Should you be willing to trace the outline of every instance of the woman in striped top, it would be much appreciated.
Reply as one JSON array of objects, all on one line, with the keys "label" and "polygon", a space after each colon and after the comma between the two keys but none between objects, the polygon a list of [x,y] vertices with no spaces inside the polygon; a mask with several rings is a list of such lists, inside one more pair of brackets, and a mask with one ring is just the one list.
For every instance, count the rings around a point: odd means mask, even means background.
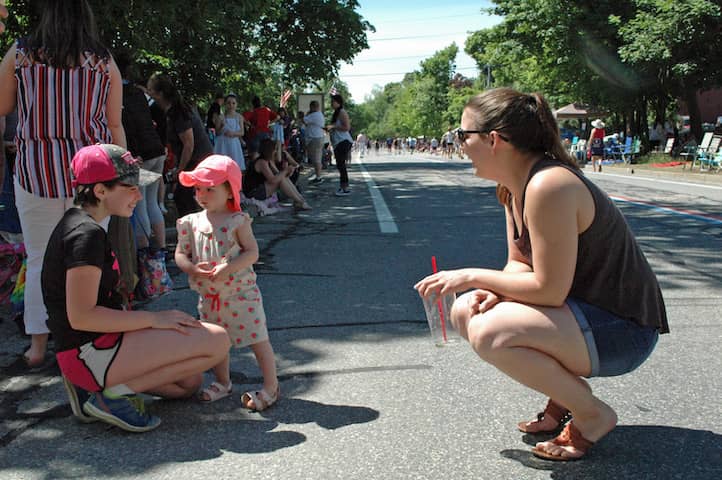
[{"label": "woman in striped top", "polygon": [[71,185],[70,160],[81,147],[98,143],[112,143],[125,147],[126,142],[121,120],[122,92],[121,77],[109,51],[99,41],[92,12],[86,0],[70,0],[64,1],[45,0],[32,3],[39,15],[39,24],[29,37],[17,40],[5,55],[0,66],[0,116],[18,108],[18,123],[16,135],[17,155],[14,185],[17,204],[28,258],[26,280],[24,317],[26,332],[32,336],[31,348],[23,355],[29,366],[40,366],[44,363],[48,332],[46,324],[47,314],[42,298],[40,279],[43,257],[51,231],[62,217],[65,210],[72,206],[73,192]]}]

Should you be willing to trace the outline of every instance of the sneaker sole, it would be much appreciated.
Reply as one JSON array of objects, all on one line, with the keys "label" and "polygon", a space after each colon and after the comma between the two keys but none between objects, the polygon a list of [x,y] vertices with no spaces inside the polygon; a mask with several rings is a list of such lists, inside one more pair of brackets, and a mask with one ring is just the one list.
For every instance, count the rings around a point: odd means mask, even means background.
[{"label": "sneaker sole", "polygon": [[74,386],[62,375],[63,384],[70,401],[71,409],[73,413],[77,420],[83,423],[92,423],[98,421],[98,419],[94,417],[86,415],[83,410],[78,397]]},{"label": "sneaker sole", "polygon": [[162,423],[158,417],[157,423],[152,423],[144,427],[140,427],[129,424],[119,418],[100,409],[88,402],[83,405],[83,409],[85,413],[98,419],[129,432],[138,433],[146,432],[156,428]]}]

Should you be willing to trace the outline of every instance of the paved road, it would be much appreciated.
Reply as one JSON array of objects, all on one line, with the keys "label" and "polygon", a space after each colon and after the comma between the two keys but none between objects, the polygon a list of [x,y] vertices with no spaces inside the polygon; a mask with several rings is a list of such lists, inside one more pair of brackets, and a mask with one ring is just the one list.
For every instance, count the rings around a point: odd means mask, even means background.
[{"label": "paved road", "polygon": [[[0,479],[100,478],[165,478],[382,479],[477,479],[720,478],[722,474],[722,369],[721,270],[722,206],[717,189],[644,181],[638,171],[631,181],[623,169],[591,177],[617,198],[660,278],[669,311],[672,334],[663,337],[651,359],[632,375],[591,381],[594,389],[619,411],[620,425],[582,462],[559,464],[537,460],[528,453],[534,438],[517,433],[513,425],[540,409],[545,399],[514,383],[478,359],[462,342],[445,348],[433,347],[428,336],[421,303],[410,285],[430,271],[430,256],[436,255],[441,269],[470,265],[501,267],[505,257],[502,209],[495,202],[493,184],[472,177],[468,163],[416,157],[381,157],[352,163],[353,196],[336,199],[332,181],[306,189],[313,212],[257,218],[253,226],[262,248],[262,262],[257,266],[281,377],[282,401],[266,413],[248,413],[239,406],[238,395],[214,404],[156,401],[149,407],[164,420],[158,431],[134,436],[100,424],[84,425],[74,422],[55,371],[24,373],[16,359],[26,344],[9,321],[0,322]],[[249,351],[232,352],[233,387],[238,393],[258,382],[260,374]],[[177,290],[145,307],[154,310],[176,307],[194,311],[195,296],[177,275]]]}]

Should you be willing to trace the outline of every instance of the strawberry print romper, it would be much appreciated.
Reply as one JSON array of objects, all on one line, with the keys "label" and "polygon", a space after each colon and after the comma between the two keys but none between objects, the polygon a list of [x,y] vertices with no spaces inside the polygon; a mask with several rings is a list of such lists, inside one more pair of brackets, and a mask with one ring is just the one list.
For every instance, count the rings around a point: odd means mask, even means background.
[{"label": "strawberry print romper", "polygon": [[[245,269],[231,274],[226,282],[213,282],[207,278],[189,276],[189,286],[200,294],[198,306],[201,321],[221,324],[227,331],[233,345],[240,348],[264,341],[268,339],[265,314],[260,291],[256,283],[256,274],[251,266]],[[205,211],[182,216],[177,222],[178,244],[182,252],[189,256],[194,263],[207,262],[213,266],[223,262],[228,262],[241,254],[242,250],[235,240],[233,233],[234,229],[252,220],[247,214],[239,212],[230,214],[222,224],[212,225],[208,219]]]}]

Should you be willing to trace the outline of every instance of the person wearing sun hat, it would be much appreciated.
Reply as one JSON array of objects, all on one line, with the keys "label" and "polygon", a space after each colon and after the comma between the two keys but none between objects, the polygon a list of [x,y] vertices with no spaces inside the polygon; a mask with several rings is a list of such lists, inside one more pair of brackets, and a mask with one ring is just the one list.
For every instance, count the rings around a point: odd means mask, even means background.
[{"label": "person wearing sun hat", "polygon": [[131,432],[143,432],[158,427],[161,419],[147,413],[138,394],[146,391],[165,398],[186,398],[192,396],[202,384],[202,372],[219,362],[229,347],[228,337],[222,328],[197,322],[191,315],[175,310],[154,312],[140,311],[124,311],[118,285],[119,272],[118,263],[101,222],[110,215],[130,217],[141,196],[139,187],[157,181],[159,174],[142,169],[139,162],[125,149],[115,145],[99,144],[81,148],[71,160],[72,184],[76,192],[74,203],[79,207],[68,209],[51,234],[43,263],[41,278],[43,298],[49,316],[47,324],[56,344],[56,356],[74,415],[84,423],[100,420]]},{"label": "person wearing sun hat", "polygon": [[[224,155],[212,155],[201,161],[192,171],[182,172],[178,176],[181,184],[195,189],[195,200],[204,210],[181,217],[177,223],[178,238],[175,260],[179,268],[188,275],[190,287],[199,293],[198,309],[201,321],[225,326],[232,345],[238,348],[250,346],[255,355],[264,378],[261,390],[245,392],[240,399],[246,408],[263,411],[279,399],[279,387],[273,350],[269,340],[261,293],[257,285],[253,264],[258,260],[259,249],[251,227],[252,218],[240,211],[239,199],[242,181],[241,169],[232,158]],[[215,381],[200,393],[201,402],[212,402],[229,396],[232,392],[228,353],[213,369]]]},{"label": "person wearing sun hat", "polygon": [[82,148],[73,158],[71,162],[73,188],[91,185],[97,183],[115,181],[125,184],[139,187],[149,185],[160,178],[160,174],[141,168],[139,160],[133,157],[131,153],[122,147],[111,144],[98,144]]},{"label": "person wearing sun hat", "polygon": [[240,195],[242,180],[242,174],[239,165],[234,162],[228,162],[228,156],[215,154],[208,157],[200,162],[193,171],[179,173],[179,181],[183,186],[190,187],[198,186],[205,187],[212,187],[219,186],[228,181],[231,198],[228,199],[228,209],[232,212],[238,212],[241,210],[240,205]]},{"label": "person wearing sun hat", "polygon": [[[604,131],[605,124],[601,119],[597,119],[591,122],[593,127],[587,144],[591,159],[593,171],[602,171],[602,162],[604,154],[604,143],[605,129]],[[599,162],[598,170],[597,167],[597,162]]]}]

